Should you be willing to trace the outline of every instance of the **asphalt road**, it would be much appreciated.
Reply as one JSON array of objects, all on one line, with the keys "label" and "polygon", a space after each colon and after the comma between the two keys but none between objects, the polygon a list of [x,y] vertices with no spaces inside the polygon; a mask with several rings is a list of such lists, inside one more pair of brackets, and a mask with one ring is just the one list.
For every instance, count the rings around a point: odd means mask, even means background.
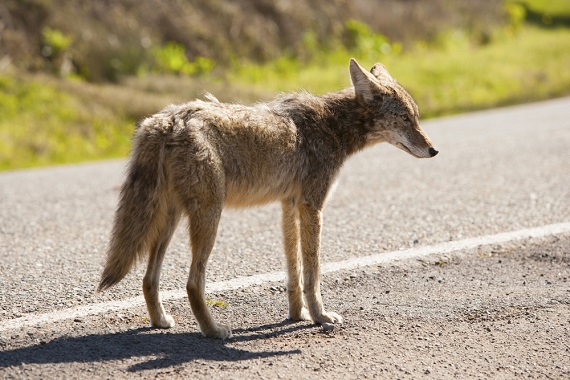
[{"label": "asphalt road", "polygon": [[[285,324],[286,304],[281,283],[272,283],[209,295],[225,305],[214,309],[215,316],[232,326],[236,337],[230,342],[214,342],[200,337],[188,305],[181,299],[165,303],[177,321],[176,329],[167,331],[148,330],[145,307],[0,331],[0,376],[5,378],[170,377],[291,378],[434,377],[503,377],[570,378],[570,310],[569,277],[570,235],[566,233],[552,237],[521,241],[458,252],[449,255],[374,266],[362,270],[330,273],[324,276],[325,305],[345,316],[345,324],[329,334],[310,324]],[[570,97],[557,100],[427,121],[423,126],[441,154],[430,160],[417,160],[388,145],[375,146],[352,158],[341,171],[340,184],[324,212],[323,261],[329,262],[570,221]],[[125,161],[115,161],[0,173],[0,306],[0,322],[140,295],[143,265],[107,293],[95,294]],[[208,283],[284,269],[280,232],[280,208],[276,204],[253,209],[225,211],[208,271]],[[183,290],[189,267],[189,252],[185,225],[181,224],[172,242],[164,265],[162,290]]]}]

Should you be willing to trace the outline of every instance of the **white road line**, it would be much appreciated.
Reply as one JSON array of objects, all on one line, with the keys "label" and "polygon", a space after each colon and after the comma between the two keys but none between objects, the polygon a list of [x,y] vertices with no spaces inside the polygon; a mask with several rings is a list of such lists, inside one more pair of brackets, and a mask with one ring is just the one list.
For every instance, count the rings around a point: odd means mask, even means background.
[{"label": "white road line", "polygon": [[[337,262],[322,264],[322,273],[328,273],[343,270],[348,270],[385,263],[419,258],[434,254],[444,254],[489,245],[524,239],[535,239],[570,232],[570,222],[568,222],[484,236],[397,251],[387,252],[368,256],[349,259]],[[32,314],[17,318],[0,322],[0,332],[76,318],[80,318],[92,315],[97,315],[140,306],[145,304],[142,296],[120,300],[82,306],[41,314]],[[280,271],[235,278],[230,280],[211,283],[207,285],[206,292],[211,293],[234,290],[270,282],[283,281],[286,277],[285,272]],[[168,291],[161,294],[163,300],[181,299],[186,297],[186,291]]]}]

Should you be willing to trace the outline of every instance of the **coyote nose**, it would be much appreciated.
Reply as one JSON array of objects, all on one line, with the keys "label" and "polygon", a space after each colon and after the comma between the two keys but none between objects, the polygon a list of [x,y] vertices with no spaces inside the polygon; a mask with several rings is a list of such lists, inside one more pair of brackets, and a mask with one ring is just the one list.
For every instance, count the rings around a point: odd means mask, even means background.
[{"label": "coyote nose", "polygon": [[429,149],[429,153],[431,157],[433,157],[437,155],[438,153],[438,151],[432,147],[430,148]]}]

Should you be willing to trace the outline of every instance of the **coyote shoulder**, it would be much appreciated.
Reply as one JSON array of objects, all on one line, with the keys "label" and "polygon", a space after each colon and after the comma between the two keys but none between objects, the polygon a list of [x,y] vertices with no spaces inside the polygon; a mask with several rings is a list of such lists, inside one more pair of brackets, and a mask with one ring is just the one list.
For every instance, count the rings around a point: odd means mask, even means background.
[{"label": "coyote shoulder", "polygon": [[206,264],[213,247],[223,206],[243,207],[275,201],[282,202],[282,225],[288,273],[289,318],[296,320],[312,320],[316,323],[342,323],[342,317],[324,309],[320,288],[320,235],[323,207],[330,188],[346,158],[371,144],[387,142],[418,158],[435,156],[437,152],[419,124],[419,111],[413,99],[390,75],[383,65],[375,64],[369,72],[365,70],[354,60],[350,60],[350,75],[353,86],[344,90],[317,96],[304,92],[284,95],[271,102],[248,106],[220,103],[210,95],[208,101],[196,101],[170,106],[141,122],[135,132],[128,170],[121,192],[105,266],[98,290],[104,290],[119,282],[129,271],[137,260],[149,256],[147,270],[143,280],[143,291],[153,327],[168,328],[174,326],[174,319],[165,313],[159,294],[160,270],[168,244],[181,216],[188,216],[192,257],[190,273],[187,284],[189,302],[202,332],[209,337],[226,338],[232,335],[229,328],[214,321],[207,307],[204,294]]}]

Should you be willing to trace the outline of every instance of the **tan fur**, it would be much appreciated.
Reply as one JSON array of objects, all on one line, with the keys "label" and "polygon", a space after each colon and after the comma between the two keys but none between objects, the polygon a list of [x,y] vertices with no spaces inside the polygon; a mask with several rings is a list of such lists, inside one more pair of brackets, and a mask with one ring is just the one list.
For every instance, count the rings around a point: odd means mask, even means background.
[{"label": "tan fur", "polygon": [[189,232],[192,250],[192,261],[187,286],[188,298],[201,330],[207,337],[226,338],[232,334],[228,327],[216,324],[209,312],[204,295],[206,265],[214,243],[223,206],[244,207],[275,201],[282,201],[284,243],[288,272],[289,318],[297,320],[311,319],[317,323],[340,323],[343,319],[336,313],[325,311],[320,293],[320,238],[324,203],[341,166],[348,157],[368,145],[386,141],[417,157],[430,157],[438,154],[419,125],[419,111],[411,96],[395,81],[381,64],[376,64],[369,73],[354,60],[350,61],[350,71],[353,87],[345,90],[320,96],[302,93],[284,95],[272,102],[248,106],[221,103],[209,94],[207,103],[199,100],[169,107],[143,121],[136,130],[128,174],[122,188],[106,264],[98,290],[103,290],[119,282],[129,271],[137,259],[149,255],[147,271],[143,281],[143,290],[152,326],[166,328],[174,326],[174,320],[165,313],[159,294],[160,271],[166,248],[182,214],[189,218]]}]

